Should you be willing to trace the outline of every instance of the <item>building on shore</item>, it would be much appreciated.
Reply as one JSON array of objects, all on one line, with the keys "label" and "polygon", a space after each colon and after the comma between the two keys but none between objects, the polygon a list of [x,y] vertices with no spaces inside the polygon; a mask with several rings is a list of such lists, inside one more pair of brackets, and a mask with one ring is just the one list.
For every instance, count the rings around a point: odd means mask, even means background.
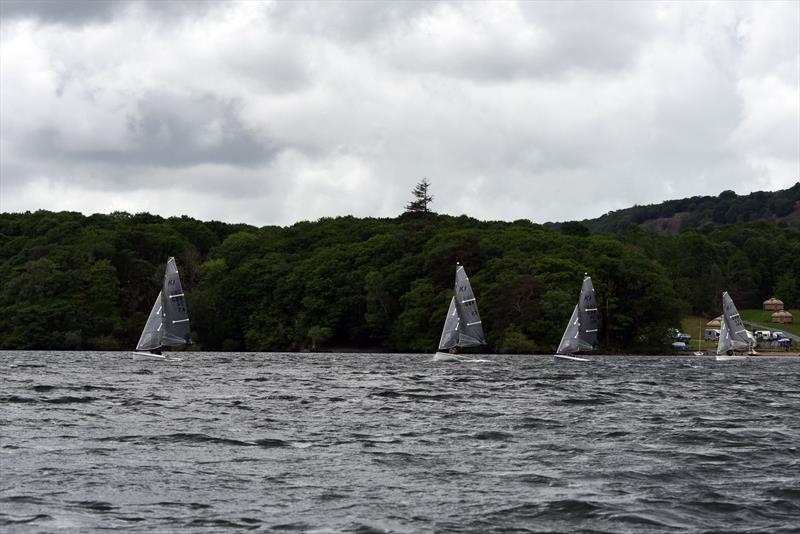
[{"label": "building on shore", "polygon": [[791,324],[793,321],[793,316],[789,311],[781,310],[774,312],[771,316],[770,321],[773,323],[787,324]]},{"label": "building on shore", "polygon": [[780,311],[784,310],[784,303],[780,300],[774,297],[771,297],[763,302],[763,310],[770,311]]}]

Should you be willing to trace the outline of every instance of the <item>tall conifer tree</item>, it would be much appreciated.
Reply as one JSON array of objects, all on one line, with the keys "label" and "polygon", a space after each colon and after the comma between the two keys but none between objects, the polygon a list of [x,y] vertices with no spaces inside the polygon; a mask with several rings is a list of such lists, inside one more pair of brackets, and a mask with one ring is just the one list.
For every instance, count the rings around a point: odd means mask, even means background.
[{"label": "tall conifer tree", "polygon": [[430,184],[426,178],[422,179],[411,192],[415,199],[405,206],[406,212],[420,214],[426,214],[431,213],[429,205],[433,200],[433,196],[429,195]]}]

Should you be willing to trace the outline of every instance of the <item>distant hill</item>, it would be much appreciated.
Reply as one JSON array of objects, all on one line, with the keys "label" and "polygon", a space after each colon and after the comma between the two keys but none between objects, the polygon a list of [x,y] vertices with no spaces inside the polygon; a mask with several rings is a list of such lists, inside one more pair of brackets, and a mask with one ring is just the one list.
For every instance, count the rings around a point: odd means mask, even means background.
[{"label": "distant hill", "polygon": [[[631,207],[610,212],[598,218],[579,221],[592,233],[608,233],[623,234],[631,224],[637,224],[644,228],[666,235],[673,235],[685,229],[701,227],[708,224],[723,225],[762,220],[773,222],[784,222],[793,226],[800,226],[800,181],[790,188],[773,192],[760,191],[740,196],[730,190],[724,191],[717,196],[697,196],[683,199],[666,201],[658,204]],[[544,226],[560,228],[562,223],[549,223]]]}]

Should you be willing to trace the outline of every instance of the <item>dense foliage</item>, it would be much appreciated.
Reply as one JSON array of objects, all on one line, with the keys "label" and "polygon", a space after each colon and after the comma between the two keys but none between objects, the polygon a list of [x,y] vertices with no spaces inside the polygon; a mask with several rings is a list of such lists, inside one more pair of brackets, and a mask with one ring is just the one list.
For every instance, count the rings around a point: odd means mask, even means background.
[{"label": "dense foliage", "polygon": [[[789,189],[771,192],[762,191],[740,196],[732,191],[724,191],[718,196],[698,196],[612,211],[596,219],[582,221],[583,225],[593,233],[625,233],[631,224],[639,224],[664,233],[673,234],[683,230],[699,228],[707,224],[722,225],[763,220],[783,222],[800,227],[800,181]],[[546,225],[557,229],[561,224],[554,223]]]},{"label": "dense foliage", "polygon": [[194,337],[200,348],[220,350],[290,350],[334,348],[434,351],[451,295],[456,260],[465,264],[477,296],[490,350],[500,352],[551,352],[556,346],[576,301],[583,272],[592,274],[601,310],[600,343],[605,351],[630,351],[664,347],[666,329],[679,325],[682,313],[718,314],[720,290],[727,287],[741,307],[757,305],[765,296],[778,295],[790,306],[800,306],[800,231],[784,225],[753,223],[688,231],[672,237],[660,236],[633,226],[622,236],[590,235],[579,225],[566,226],[564,234],[527,222],[481,222],[465,217],[408,214],[395,219],[359,219],[348,217],[298,223],[289,227],[255,227],[140,214],[84,215],[42,212],[0,215],[0,349],[121,349],[134,347],[158,290],[167,256],[176,256],[186,290]]}]

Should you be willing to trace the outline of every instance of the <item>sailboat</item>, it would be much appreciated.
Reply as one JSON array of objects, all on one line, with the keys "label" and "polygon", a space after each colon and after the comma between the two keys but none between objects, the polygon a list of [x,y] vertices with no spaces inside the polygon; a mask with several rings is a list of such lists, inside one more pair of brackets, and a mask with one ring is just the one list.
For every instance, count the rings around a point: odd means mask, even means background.
[{"label": "sailboat", "polygon": [[591,278],[585,273],[581,289],[580,296],[554,356],[555,359],[585,362],[590,360],[574,356],[577,352],[594,350],[597,343],[597,335],[598,327],[596,297]]},{"label": "sailboat", "polygon": [[464,267],[457,263],[454,288],[454,295],[451,299],[439,344],[438,350],[434,356],[433,361],[460,361],[479,362],[490,361],[469,359],[457,353],[458,348],[479,346],[486,344],[476,299]]},{"label": "sailboat", "polygon": [[737,309],[727,291],[722,293],[723,313],[721,320],[721,324],[719,340],[716,352],[716,360],[720,361],[737,360],[743,360],[748,357],[745,355],[738,355],[733,351],[746,349],[752,354],[754,353],[753,349],[754,341],[752,337],[745,327]]},{"label": "sailboat", "polygon": [[[186,345],[191,343],[190,334],[190,328],[186,302],[179,274],[174,257],[170,257],[167,262],[161,290],[156,299],[136,347],[133,358],[142,357],[168,359],[160,353],[163,348]],[[180,358],[168,358],[172,361],[180,361]]]},{"label": "sailboat", "polygon": [[694,352],[695,357],[696,356],[702,356],[706,354],[701,350],[702,330],[702,326],[701,324],[698,334],[698,350]]}]

